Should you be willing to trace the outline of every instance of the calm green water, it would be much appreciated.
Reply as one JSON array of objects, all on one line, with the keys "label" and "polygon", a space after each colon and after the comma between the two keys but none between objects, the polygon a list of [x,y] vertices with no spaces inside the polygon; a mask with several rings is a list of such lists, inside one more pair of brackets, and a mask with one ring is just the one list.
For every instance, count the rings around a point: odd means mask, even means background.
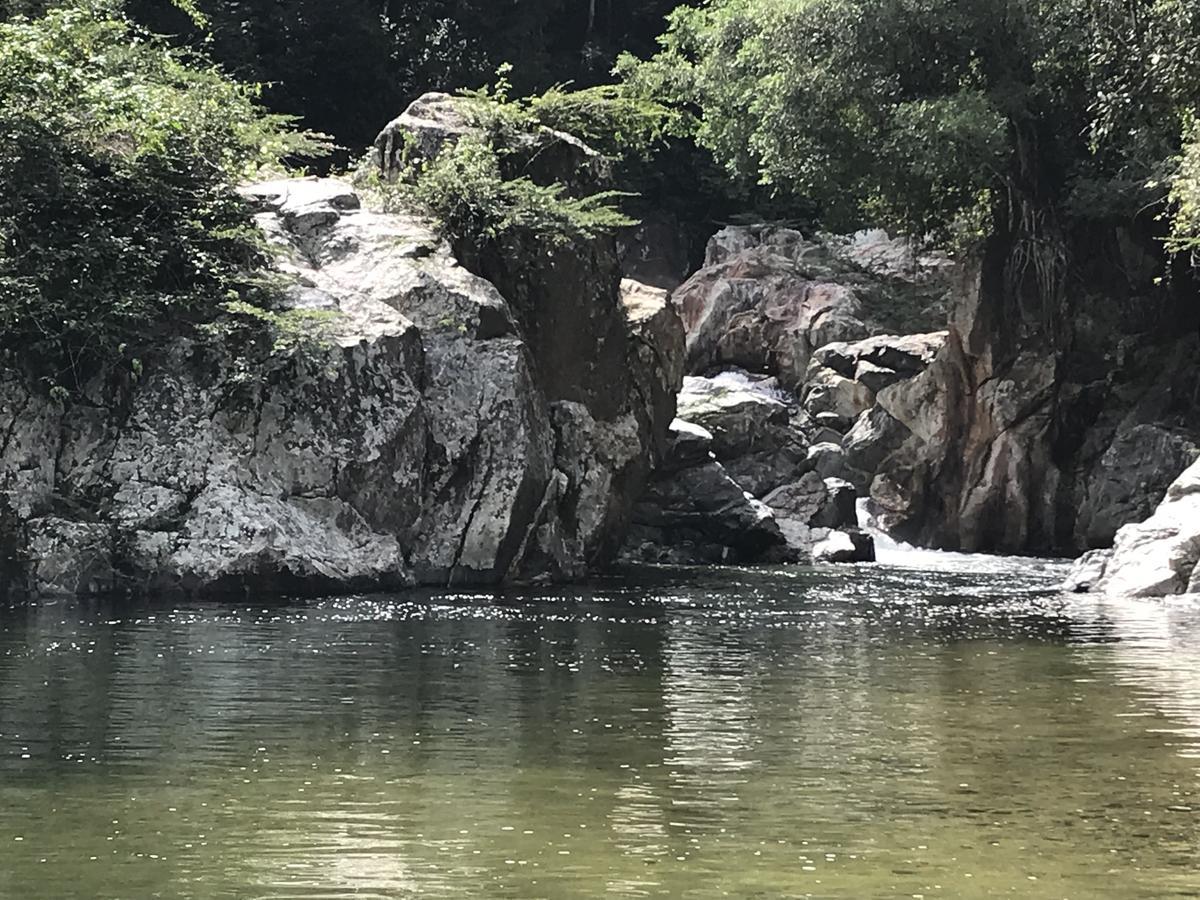
[{"label": "calm green water", "polygon": [[533,595],[414,595],[256,608],[137,609],[82,605],[0,608],[0,898],[262,898],[887,897],[1156,898],[1200,896],[1200,608],[1106,605],[1056,595],[1050,588],[1062,570],[1045,564],[954,560],[932,573],[884,567],[746,572],[641,572],[583,589]]}]

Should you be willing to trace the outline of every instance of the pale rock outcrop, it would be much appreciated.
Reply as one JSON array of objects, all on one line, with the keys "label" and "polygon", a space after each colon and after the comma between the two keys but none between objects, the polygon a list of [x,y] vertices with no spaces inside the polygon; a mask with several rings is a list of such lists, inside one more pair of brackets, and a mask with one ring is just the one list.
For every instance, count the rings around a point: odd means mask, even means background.
[{"label": "pale rock outcrop", "polygon": [[1094,551],[1078,560],[1065,586],[1069,590],[1094,592],[1116,597],[1152,598],[1187,594],[1200,599],[1200,460],[1185,470],[1167,490],[1165,498],[1150,517],[1143,522],[1124,526],[1117,533],[1114,548]]},{"label": "pale rock outcrop", "polygon": [[305,179],[252,186],[247,192],[291,282],[286,305],[335,312],[328,348],[290,356],[247,360],[216,340],[176,339],[147,361],[144,379],[96,379],[78,400],[60,405],[9,372],[0,383],[0,588],[10,592],[72,594],[109,591],[304,592],[577,576],[616,550],[670,421],[683,351],[681,329],[663,295],[641,295],[622,306],[614,267],[611,293],[599,311],[576,311],[581,318],[603,316],[614,344],[611,373],[589,358],[563,379],[581,394],[592,377],[609,396],[605,416],[550,389],[510,302],[494,285],[459,266],[447,246],[417,219],[368,210],[352,189],[336,180]]}]

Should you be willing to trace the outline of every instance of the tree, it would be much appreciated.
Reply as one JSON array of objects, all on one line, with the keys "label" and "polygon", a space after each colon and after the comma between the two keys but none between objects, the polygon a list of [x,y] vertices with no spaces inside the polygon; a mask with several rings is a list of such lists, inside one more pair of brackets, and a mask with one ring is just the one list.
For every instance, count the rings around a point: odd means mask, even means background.
[{"label": "tree", "polygon": [[1008,234],[1014,244],[1037,256],[1035,268],[1057,268],[1065,227],[1082,218],[1130,219],[1163,211],[1187,114],[1200,99],[1200,6],[1187,0],[716,0],[700,8],[676,10],[656,56],[644,63],[625,57],[620,70],[638,89],[670,98],[694,113],[696,138],[744,185],[760,185],[836,227],[883,223],[916,234]]},{"label": "tree", "polygon": [[291,155],[319,151],[314,136],[292,132],[286,119],[261,109],[255,87],[236,83],[196,55],[168,48],[125,20],[115,2],[78,2],[54,9],[39,19],[15,18],[0,25],[0,349],[33,366],[54,386],[72,388],[99,362],[130,361],[159,337],[214,319],[228,300],[253,301],[262,295],[257,273],[269,264],[262,240],[235,185],[251,171]]},{"label": "tree", "polygon": [[588,0],[193,0],[205,23],[202,27],[178,9],[159,0],[131,0],[131,14],[150,29],[191,46],[202,46],[239,79],[267,84],[264,100],[273,110],[300,117],[307,127],[334,135],[353,155],[369,144],[381,128],[421,93],[483,87],[503,62],[515,63],[514,85],[520,93],[536,93],[567,80],[585,86],[605,81],[619,49],[631,48],[648,53],[672,3],[662,0],[606,0],[593,4]]}]

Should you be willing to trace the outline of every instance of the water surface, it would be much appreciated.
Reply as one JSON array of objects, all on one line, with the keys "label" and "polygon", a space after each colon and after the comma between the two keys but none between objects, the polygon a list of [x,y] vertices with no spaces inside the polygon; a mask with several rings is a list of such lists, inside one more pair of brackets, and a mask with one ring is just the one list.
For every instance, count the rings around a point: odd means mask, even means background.
[{"label": "water surface", "polygon": [[507,595],[430,593],[266,606],[161,608],[75,604],[0,609],[0,898],[266,898],[881,897],[1163,898],[1200,896],[1200,609],[1186,605],[1110,604],[1057,595],[1058,564],[947,556],[921,559],[932,571],[892,566],[726,571],[641,570],[574,589]]}]

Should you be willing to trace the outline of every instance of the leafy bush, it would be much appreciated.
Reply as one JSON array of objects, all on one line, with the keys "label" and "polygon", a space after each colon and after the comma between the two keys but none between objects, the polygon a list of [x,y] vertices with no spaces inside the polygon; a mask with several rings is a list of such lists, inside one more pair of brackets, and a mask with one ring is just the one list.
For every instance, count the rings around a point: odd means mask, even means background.
[{"label": "leafy bush", "polygon": [[1175,211],[1172,236],[1169,246],[1177,252],[1191,252],[1194,259],[1200,260],[1200,122],[1193,122],[1188,132],[1188,139],[1178,163],[1179,167],[1172,185],[1171,198]]},{"label": "leafy bush", "polygon": [[37,367],[48,382],[73,388],[99,363],[137,356],[162,336],[215,318],[230,299],[262,304],[270,300],[256,272],[269,263],[263,240],[236,189],[238,181],[263,167],[277,167],[288,156],[321,152],[319,136],[291,131],[289,120],[260,109],[256,87],[234,83],[199,57],[167,47],[126,21],[116,3],[94,0],[58,8],[35,20],[17,18],[0,25],[0,346]]},{"label": "leafy bush", "polygon": [[526,177],[504,178],[501,168],[501,158],[504,152],[481,137],[466,137],[431,161],[422,165],[408,195],[421,209],[437,221],[449,235],[476,241],[498,241],[515,232],[527,234],[547,243],[557,245],[588,239],[634,223],[614,205],[624,195],[615,191],[605,191],[578,198],[569,196],[562,184],[541,185]]},{"label": "leafy bush", "polygon": [[631,156],[648,154],[664,133],[671,115],[663,106],[627,95],[612,87],[571,91],[561,85],[539,96],[510,100],[506,66],[501,68],[496,85],[477,91],[464,92],[457,102],[478,131],[443,149],[435,159],[420,159],[411,146],[401,153],[402,169],[390,184],[380,185],[389,204],[414,206],[435,220],[449,237],[475,242],[496,242],[518,232],[555,246],[590,239],[636,222],[620,210],[619,203],[632,194],[610,190],[575,196],[563,182],[542,183],[523,173],[528,162],[566,134],[602,152],[610,164]]}]

